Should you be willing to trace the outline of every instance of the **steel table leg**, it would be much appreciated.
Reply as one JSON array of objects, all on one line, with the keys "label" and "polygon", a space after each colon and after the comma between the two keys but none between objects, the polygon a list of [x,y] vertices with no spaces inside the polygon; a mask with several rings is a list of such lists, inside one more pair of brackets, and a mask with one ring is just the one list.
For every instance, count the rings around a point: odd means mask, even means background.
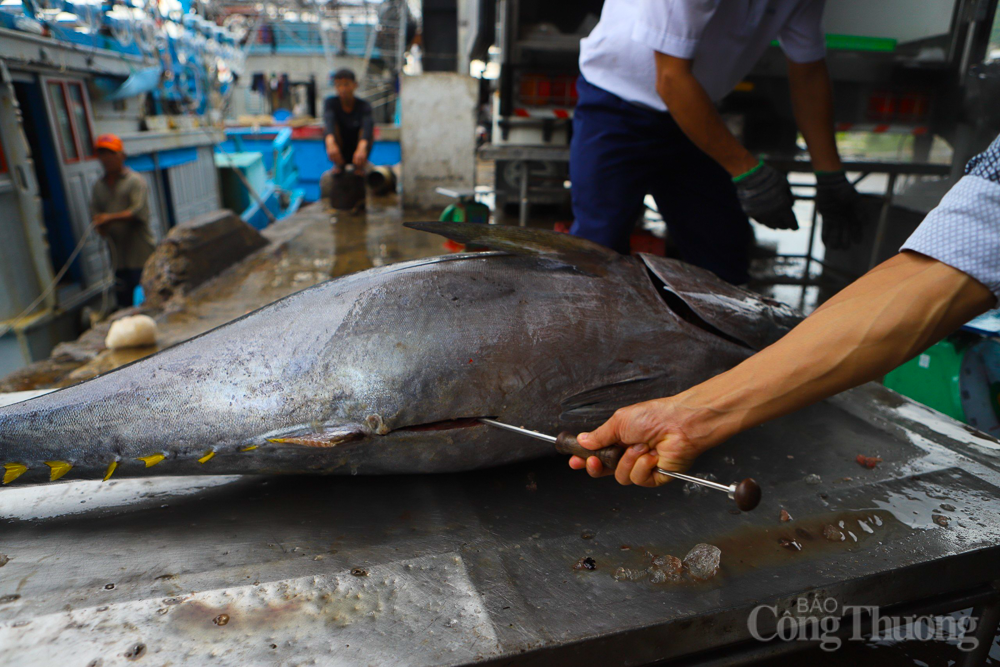
[{"label": "steel table leg", "polygon": [[974,606],[972,612],[972,618],[978,619],[978,624],[975,631],[975,635],[978,641],[976,648],[965,654],[961,662],[961,667],[973,667],[985,664],[988,655],[1000,625],[1000,598],[995,597],[991,600]]},{"label": "steel table leg", "polygon": [[898,174],[894,173],[890,173],[888,177],[888,181],[885,195],[877,226],[870,259],[869,268],[873,268],[877,263],[888,222],[888,218],[894,194],[894,190]]}]

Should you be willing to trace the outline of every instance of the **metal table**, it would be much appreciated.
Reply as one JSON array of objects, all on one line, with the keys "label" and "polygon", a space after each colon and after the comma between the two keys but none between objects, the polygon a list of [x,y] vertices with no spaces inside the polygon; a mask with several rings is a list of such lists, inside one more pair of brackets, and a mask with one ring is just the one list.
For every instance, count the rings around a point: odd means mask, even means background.
[{"label": "metal table", "polygon": [[[0,551],[10,558],[0,571],[0,664],[125,664],[125,657],[147,656],[140,664],[462,664],[478,661],[516,665],[643,664],[681,658],[702,664],[736,664],[761,655],[804,648],[806,642],[760,644],[748,634],[747,616],[760,603],[791,609],[798,598],[931,611],[975,605],[987,651],[997,622],[996,570],[1000,552],[1000,444],[877,386],[867,386],[751,431],[699,458],[697,472],[730,481],[752,475],[762,483],[765,499],[755,512],[739,514],[722,494],[686,495],[679,483],[650,491],[589,479],[556,458],[465,474],[408,477],[164,478],[9,487],[0,490]],[[615,581],[615,569],[649,563],[646,553],[682,555],[702,541],[722,549],[722,570],[716,578],[699,585]],[[843,522],[859,541],[830,542],[820,536],[823,525]],[[871,471],[854,462],[857,454],[880,455],[884,461]],[[584,555],[596,559],[595,571],[572,569]],[[801,552],[781,546],[781,539],[799,541]],[[950,517],[947,528],[934,523],[935,513]],[[792,522],[779,522],[781,508],[792,514]]]},{"label": "metal table", "polygon": [[527,225],[527,221],[529,209],[528,186],[530,177],[529,161],[568,162],[570,153],[569,146],[496,145],[492,144],[485,144],[478,149],[479,158],[496,161],[501,160],[510,161],[516,164],[521,172],[519,196],[519,225],[523,227]]}]

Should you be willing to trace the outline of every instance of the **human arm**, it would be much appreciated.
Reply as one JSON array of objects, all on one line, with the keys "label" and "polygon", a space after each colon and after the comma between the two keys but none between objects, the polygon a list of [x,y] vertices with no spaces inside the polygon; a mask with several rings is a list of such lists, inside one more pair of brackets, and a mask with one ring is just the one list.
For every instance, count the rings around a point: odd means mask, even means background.
[{"label": "human arm", "polygon": [[683,132],[692,142],[729,172],[732,177],[740,176],[758,165],[759,160],[740,144],[727,127],[709,96],[692,72],[692,60],[655,52],[657,93],[667,106],[671,115]]},{"label": "human arm", "polygon": [[325,144],[328,157],[333,164],[335,169],[340,170],[344,164],[344,160],[335,137],[333,134],[327,134],[325,138]]},{"label": "human arm", "polygon": [[797,124],[808,146],[817,181],[815,202],[823,223],[822,239],[827,247],[838,249],[860,242],[869,218],[861,197],[846,177],[837,149],[834,131],[832,88],[825,60],[799,64],[789,58],[788,67],[791,99]]},{"label": "human arm", "polygon": [[813,167],[816,172],[834,172],[843,170],[837,149],[834,131],[832,86],[825,59],[804,63],[796,62],[789,58],[787,62],[791,102],[796,123],[808,147]]},{"label": "human arm", "polygon": [[374,129],[373,115],[371,106],[366,101],[362,108],[362,124],[357,148],[353,157],[353,164],[359,169],[363,169],[367,163],[373,141]]},{"label": "human arm", "polygon": [[[968,162],[965,176],[954,186],[905,243],[901,254],[883,263],[831,299],[780,340],[729,371],[679,394],[621,409],[592,435],[580,434],[580,444],[592,449],[615,444],[636,446],[625,453],[614,475],[623,484],[659,485],[667,480],[661,475],[651,475],[652,465],[670,470],[683,470],[703,451],[744,430],[881,375],[988,308],[995,307],[1000,293],[1000,137],[985,151]],[[607,474],[596,459],[570,459],[571,468],[586,468],[593,477]]]},{"label": "human arm", "polygon": [[96,213],[98,206],[92,201],[91,207],[93,212],[92,219],[95,226],[100,227],[116,222],[132,222],[147,223],[149,218],[148,189],[145,181],[133,173],[119,177],[127,180],[122,186],[127,188],[127,207],[120,211],[112,213]]},{"label": "human arm", "polygon": [[324,122],[325,134],[324,141],[327,154],[329,159],[337,171],[341,169],[344,163],[337,139],[336,116],[334,106],[334,98],[327,98],[324,103]]},{"label": "human arm", "polygon": [[717,162],[733,176],[741,206],[747,215],[772,228],[795,230],[798,226],[791,207],[793,202],[787,179],[773,168],[764,164],[743,147],[726,126],[705,90],[692,74],[692,60],[655,52],[657,91],[680,128],[693,143]]},{"label": "human arm", "polygon": [[353,156],[352,162],[357,169],[363,169],[367,163],[368,155],[368,142],[364,139],[360,139],[356,150]]},{"label": "human arm", "polygon": [[135,216],[131,208],[115,213],[98,213],[93,216],[92,221],[96,228],[115,222],[132,220]]},{"label": "human arm", "polygon": [[[654,487],[670,480],[654,468],[685,471],[700,453],[747,429],[802,408],[847,389],[883,375],[977,315],[996,305],[996,297],[988,288],[971,276],[938,260],[913,252],[903,252],[878,266],[824,304],[779,341],[726,372],[677,395],[619,409],[611,419],[590,434],[580,434],[579,443],[592,450],[611,445],[630,446],[614,473],[619,483]],[[593,477],[609,474],[596,458],[572,458],[569,465],[576,469],[586,468]]]},{"label": "human arm", "polygon": [[817,184],[815,203],[822,220],[822,239],[827,248],[844,249],[862,240],[865,227],[869,224],[870,215],[854,186],[847,180],[837,149],[835,136],[832,86],[825,58],[825,36],[822,26],[823,0],[811,0],[800,5],[779,33],[779,41],[787,57],[790,94],[795,120],[809,150]]}]

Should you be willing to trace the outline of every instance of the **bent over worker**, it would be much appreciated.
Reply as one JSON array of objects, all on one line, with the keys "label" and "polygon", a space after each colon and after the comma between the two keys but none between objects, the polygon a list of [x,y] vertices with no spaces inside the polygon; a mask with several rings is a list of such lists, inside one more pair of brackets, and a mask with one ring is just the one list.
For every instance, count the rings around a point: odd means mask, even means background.
[{"label": "bent over worker", "polygon": [[355,96],[357,85],[354,73],[351,69],[343,68],[334,73],[333,78],[337,95],[328,97],[324,102],[325,143],[328,156],[334,167],[335,173],[340,173],[347,164],[353,164],[358,173],[364,171],[372,146],[374,130],[372,107],[367,101]]},{"label": "bent over worker", "polygon": [[774,229],[797,229],[788,179],[747,151],[730,132],[714,107],[749,71],[775,37],[787,56],[792,103],[797,124],[807,143],[817,177],[816,203],[823,218],[823,241],[829,246],[842,246],[859,237],[863,221],[859,195],[845,177],[834,138],[831,85],[825,62],[825,40],[821,27],[824,0],[773,0],[757,2],[732,2],[720,0],[606,0],[598,25],[581,44],[578,102],[574,113],[570,163],[574,223],[570,232],[627,254],[631,230],[642,210],[645,194],[652,194],[683,259],[736,284],[746,282],[753,235],[746,216]]},{"label": "bent over worker", "polygon": [[605,470],[597,459],[572,457],[569,465],[595,476],[614,473],[619,483],[658,486],[670,478],[654,471],[656,467],[674,471],[686,470],[700,453],[721,443],[737,433],[879,377],[914,356],[976,316],[996,306],[1000,297],[1000,136],[987,150],[967,163],[966,175],[953,187],[904,244],[901,253],[883,263],[830,299],[780,340],[730,370],[677,395],[619,409],[610,420],[591,433],[580,434],[579,443],[590,450],[612,445],[628,447],[615,471]]},{"label": "bent over worker", "polygon": [[147,184],[144,178],[124,164],[125,156],[123,144],[120,138],[112,134],[105,134],[98,137],[95,143],[96,153],[105,173],[93,186],[91,205],[92,224],[107,241],[110,247],[114,266],[117,303],[120,308],[133,306],[135,289],[140,283],[143,266],[154,250],[153,236],[149,228],[150,211]]}]

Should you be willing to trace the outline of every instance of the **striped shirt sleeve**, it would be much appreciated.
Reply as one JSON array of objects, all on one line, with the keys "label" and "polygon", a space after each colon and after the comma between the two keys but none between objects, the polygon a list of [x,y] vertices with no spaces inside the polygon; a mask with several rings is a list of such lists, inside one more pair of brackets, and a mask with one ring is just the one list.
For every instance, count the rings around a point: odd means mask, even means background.
[{"label": "striped shirt sleeve", "polygon": [[938,206],[932,210],[901,248],[921,253],[951,266],[971,276],[988,288],[1000,299],[1000,136],[987,150],[973,158],[966,166],[965,175],[944,197]]}]

